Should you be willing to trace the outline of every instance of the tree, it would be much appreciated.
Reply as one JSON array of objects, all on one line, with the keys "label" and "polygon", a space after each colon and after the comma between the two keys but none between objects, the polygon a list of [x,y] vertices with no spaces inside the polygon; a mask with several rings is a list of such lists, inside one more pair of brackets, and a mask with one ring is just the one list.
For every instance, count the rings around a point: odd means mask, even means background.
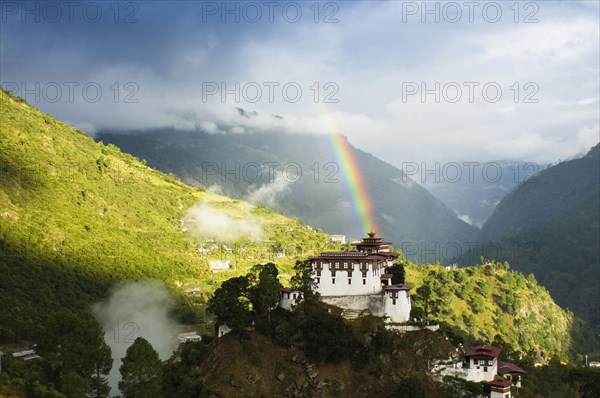
[{"label": "tree", "polygon": [[251,321],[250,301],[248,299],[249,278],[245,276],[240,276],[228,280],[222,283],[221,287],[216,290],[213,296],[208,303],[208,310],[217,317],[217,325],[226,324],[233,330],[239,330],[250,325]]},{"label": "tree", "polygon": [[404,264],[400,263],[397,263],[392,266],[385,269],[385,273],[392,274],[392,279],[391,283],[394,284],[404,284],[405,282],[405,273]]},{"label": "tree", "polygon": [[87,398],[86,392],[88,386],[86,380],[75,372],[65,372],[61,377],[60,383],[61,385],[61,390],[67,397],[74,398]]},{"label": "tree", "polygon": [[147,398],[162,397],[161,384],[162,363],[157,353],[146,339],[138,337],[130,347],[126,350],[126,355],[122,360],[122,364],[119,369],[123,379],[118,384],[119,389],[123,394],[123,398]]},{"label": "tree", "polygon": [[433,287],[435,280],[428,277],[424,279],[424,284],[417,289],[416,292],[419,299],[422,300],[424,313],[425,313],[425,319],[428,323],[429,319],[429,315],[433,315],[439,312],[440,301],[437,296]]},{"label": "tree", "polygon": [[264,265],[255,265],[252,269],[251,280],[252,284],[248,289],[248,297],[252,305],[253,310],[257,316],[262,317],[267,316],[270,323],[270,313],[277,308],[279,304],[282,285],[279,281],[278,276],[278,270],[274,263],[269,263]]},{"label": "tree", "polygon": [[354,335],[351,327],[344,322],[342,316],[330,314],[317,306],[310,306],[300,327],[304,344],[304,352],[308,358],[315,361],[338,362],[347,358],[358,349],[358,344]]},{"label": "tree", "polygon": [[203,384],[200,380],[202,375],[197,365],[208,352],[207,343],[204,338],[203,341],[195,342],[187,342],[181,345],[163,365],[162,391],[164,398],[197,397],[195,398],[214,397],[210,389]]},{"label": "tree", "polygon": [[[49,378],[66,389],[71,389],[79,383],[74,375],[79,376],[85,383],[86,389],[92,397],[108,397],[106,378],[113,364],[110,347],[105,343],[103,330],[95,318],[87,312],[75,313],[60,311],[51,315],[46,328],[46,332],[40,340],[38,349],[41,355],[46,359],[51,373]],[[69,385],[62,386],[63,382]]]},{"label": "tree", "polygon": [[415,377],[410,376],[403,379],[398,386],[396,392],[396,396],[400,398],[425,398],[428,396],[427,391],[424,384],[422,380]]},{"label": "tree", "polygon": [[303,261],[297,260],[294,269],[296,272],[291,279],[291,287],[300,292],[300,298],[305,305],[317,301],[318,293],[315,292],[317,285],[313,277],[313,270],[310,261]]},{"label": "tree", "polygon": [[111,355],[111,349],[106,344],[98,349],[98,359],[95,364],[94,374],[91,377],[89,389],[90,396],[94,398],[105,398],[110,396],[110,390],[111,390],[106,377],[112,368],[113,362]]}]

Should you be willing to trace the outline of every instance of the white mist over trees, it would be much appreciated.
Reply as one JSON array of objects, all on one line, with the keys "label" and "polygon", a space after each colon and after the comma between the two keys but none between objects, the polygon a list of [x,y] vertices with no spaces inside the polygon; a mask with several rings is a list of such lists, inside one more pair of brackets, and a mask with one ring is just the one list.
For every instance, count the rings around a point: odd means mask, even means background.
[{"label": "white mist over trees", "polygon": [[186,219],[192,219],[194,222],[190,231],[193,235],[206,238],[216,239],[220,241],[229,242],[245,238],[258,240],[263,238],[264,234],[261,220],[251,214],[251,206],[244,207],[242,217],[234,217],[216,207],[210,205],[205,203],[201,203],[191,208],[186,215]]},{"label": "white mist over trees", "polygon": [[164,285],[156,281],[144,281],[142,282],[130,282],[116,288],[107,300],[93,305],[92,312],[102,326],[105,332],[105,341],[111,348],[114,361],[108,380],[115,393],[120,379],[119,368],[127,350],[138,337],[144,337],[158,353],[161,359],[165,360],[169,357],[177,346],[177,337],[181,330],[181,326],[169,316],[175,302]]}]

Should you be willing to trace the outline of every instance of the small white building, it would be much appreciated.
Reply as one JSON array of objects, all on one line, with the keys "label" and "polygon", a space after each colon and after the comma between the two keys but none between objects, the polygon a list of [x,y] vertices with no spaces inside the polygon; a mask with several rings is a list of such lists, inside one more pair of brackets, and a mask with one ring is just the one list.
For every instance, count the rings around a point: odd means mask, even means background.
[{"label": "small white building", "polygon": [[383,299],[384,315],[387,322],[394,323],[402,323],[410,320],[411,302],[410,291],[412,287],[404,284],[388,285],[384,287]]},{"label": "small white building", "polygon": [[517,387],[521,387],[521,379],[522,375],[526,374],[527,372],[516,365],[509,362],[499,361],[498,362],[498,375],[502,376],[505,379],[511,381],[513,385]]},{"label": "small white building", "polygon": [[289,311],[293,311],[296,307],[299,301],[300,295],[298,291],[288,288],[281,289],[280,307],[284,309]]},{"label": "small white building", "polygon": [[345,244],[346,242],[346,236],[344,235],[330,235],[331,240],[335,242],[340,242],[338,243]]},{"label": "small white building", "polygon": [[233,330],[226,324],[222,324],[218,326],[217,337],[221,337],[231,332]]},{"label": "small white building", "polygon": [[521,387],[521,376],[528,373],[518,366],[508,362],[500,361],[499,356],[501,352],[500,348],[487,345],[479,345],[471,348],[464,356],[464,361],[455,363],[452,367],[442,367],[441,374],[445,376],[449,376],[461,378],[468,381],[477,382],[488,382],[487,384],[491,386],[491,393],[490,397],[497,398],[511,398],[511,386]]},{"label": "small white building", "polygon": [[209,263],[211,270],[215,271],[222,270],[226,270],[230,269],[230,260],[210,260]]},{"label": "small white building", "polygon": [[479,345],[471,348],[465,355],[465,366],[462,368],[467,370],[467,376],[466,380],[476,382],[493,381],[498,372],[498,357],[502,349],[487,345]]},{"label": "small white building", "polygon": [[36,353],[37,352],[33,349],[29,349],[31,350],[26,350],[12,353],[13,357],[22,359],[23,361],[27,361],[38,360],[42,358]]},{"label": "small white building", "polygon": [[183,343],[190,341],[200,341],[203,339],[202,338],[197,332],[193,331],[194,332],[188,332],[179,334],[178,336],[178,340],[180,344]]},{"label": "small white building", "polygon": [[490,393],[489,398],[512,398],[511,387],[511,382],[507,380],[495,380],[487,383],[490,387]]},{"label": "small white building", "polygon": [[463,362],[454,363],[454,367],[443,369],[442,373],[449,376],[458,377],[468,381],[476,382],[493,381],[498,373],[498,357],[501,351],[500,348],[487,345],[473,346],[465,355]]}]

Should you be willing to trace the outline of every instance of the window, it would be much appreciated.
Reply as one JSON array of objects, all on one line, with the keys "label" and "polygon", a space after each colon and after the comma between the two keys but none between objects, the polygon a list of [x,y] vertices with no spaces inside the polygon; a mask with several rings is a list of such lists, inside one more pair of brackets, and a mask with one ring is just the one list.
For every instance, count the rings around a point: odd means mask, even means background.
[{"label": "window", "polygon": [[339,267],[339,262],[336,262],[335,264],[335,268],[338,269]]},{"label": "window", "polygon": [[488,360],[488,366],[492,366],[493,364],[493,360]]},{"label": "window", "polygon": [[483,371],[486,372],[488,371],[488,367],[486,366],[484,366]]},{"label": "window", "polygon": [[473,362],[476,366],[478,363],[478,359],[473,359]]},{"label": "window", "polygon": [[320,282],[320,278],[316,278],[316,283],[319,284]]},{"label": "window", "polygon": [[332,284],[335,284],[335,278],[332,278]]},{"label": "window", "polygon": [[396,299],[395,298],[393,299],[392,300],[393,305],[397,304],[396,303]]},{"label": "window", "polygon": [[347,269],[348,267],[348,263],[346,262],[344,262],[344,269]]},{"label": "window", "polygon": [[351,280],[352,279],[348,278],[348,285],[351,285]]},{"label": "window", "polygon": [[293,296],[294,301],[297,297],[297,295],[295,292],[293,295]]},{"label": "window", "polygon": [[366,285],[366,279],[361,280],[363,281],[363,285]]}]

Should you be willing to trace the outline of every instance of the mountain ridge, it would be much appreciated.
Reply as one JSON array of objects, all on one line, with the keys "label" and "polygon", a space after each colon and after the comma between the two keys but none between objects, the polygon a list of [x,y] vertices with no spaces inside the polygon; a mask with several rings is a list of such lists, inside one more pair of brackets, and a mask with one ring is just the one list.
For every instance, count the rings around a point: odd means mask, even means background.
[{"label": "mountain ridge", "polygon": [[[282,164],[297,163],[307,179],[287,186],[278,194],[281,200],[271,204],[274,208],[291,216],[297,216],[306,224],[317,226],[331,234],[344,234],[351,238],[362,237],[357,220],[349,217],[351,206],[337,159],[333,156],[327,137],[318,135],[260,133],[239,134],[235,136],[163,130],[124,133],[107,132],[98,134],[96,139],[113,143],[131,153],[144,156],[148,163],[159,169],[172,172],[184,180],[211,186],[219,185],[224,193],[240,199],[247,198],[256,187],[265,186],[266,182],[256,183],[224,181],[209,179],[202,181],[202,167],[209,163],[224,164],[229,171],[237,164],[275,162]],[[458,241],[472,241],[478,230],[458,219],[455,213],[424,188],[410,179],[404,172],[366,152],[351,146],[364,177],[364,185],[368,191],[374,208],[379,209],[375,216],[380,234],[397,243],[399,248],[439,244]],[[178,164],[163,158],[157,142],[168,146],[169,150],[178,150],[184,160]],[[323,183],[328,173],[338,182]],[[312,202],[320,203],[318,212],[314,207],[306,206]],[[411,258],[424,259],[423,253],[417,252]],[[319,167],[319,174],[314,170]]]}]

